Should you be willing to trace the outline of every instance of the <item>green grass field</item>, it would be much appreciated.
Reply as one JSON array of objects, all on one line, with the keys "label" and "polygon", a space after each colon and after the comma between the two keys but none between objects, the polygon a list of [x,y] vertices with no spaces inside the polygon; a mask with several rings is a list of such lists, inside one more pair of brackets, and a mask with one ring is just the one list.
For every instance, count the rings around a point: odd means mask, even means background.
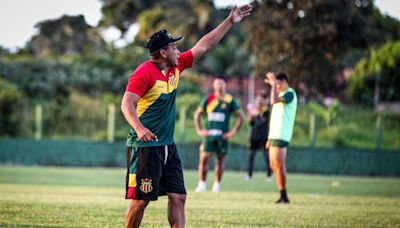
[{"label": "green grass field", "polygon": [[[274,182],[266,182],[263,174],[257,172],[252,181],[245,181],[243,172],[226,172],[222,184],[222,193],[195,193],[194,190],[197,180],[196,171],[185,171],[185,178],[188,195],[186,207],[187,227],[400,227],[400,179],[392,178],[373,178],[288,174],[288,187],[291,205],[276,205],[272,202],[278,198]],[[129,201],[123,200],[125,170],[117,168],[65,168],[21,167],[0,167],[0,227],[124,227],[124,211]],[[149,204],[142,222],[142,227],[168,227],[166,215],[166,197],[162,197],[157,201]],[[208,188],[213,180],[209,175]]]}]

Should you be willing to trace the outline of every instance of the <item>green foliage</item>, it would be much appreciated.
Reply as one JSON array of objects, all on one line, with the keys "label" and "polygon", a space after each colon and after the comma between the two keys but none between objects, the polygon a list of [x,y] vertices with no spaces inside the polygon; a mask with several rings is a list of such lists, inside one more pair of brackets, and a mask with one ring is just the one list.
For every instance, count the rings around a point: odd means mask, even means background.
[{"label": "green foliage", "polygon": [[177,113],[179,113],[178,109],[179,110],[182,108],[186,108],[186,118],[188,118],[190,120],[194,119],[193,118],[194,113],[196,109],[200,103],[202,96],[198,94],[188,94],[190,93],[178,96],[177,95],[176,103]]},{"label": "green foliage", "polygon": [[82,15],[76,16],[67,16],[65,15],[58,19],[42,21],[35,26],[39,31],[39,33],[33,37],[25,47],[26,51],[37,57],[51,57],[55,58],[63,56],[73,56],[88,59],[102,55],[108,55],[105,41],[101,37],[97,28],[94,28],[86,24],[84,17]]},{"label": "green foliage", "polygon": [[120,29],[124,34],[130,26],[136,22],[140,24],[140,30],[134,42],[146,42],[150,35],[159,30],[165,28],[173,34],[178,34],[186,36],[180,46],[185,50],[194,45],[202,34],[212,28],[213,21],[221,19],[214,14],[215,8],[212,1],[196,0],[183,1],[179,0],[172,0],[162,1],[158,0],[146,1],[127,0],[121,1],[116,1],[104,0],[104,4],[102,9],[103,13],[103,25],[107,26],[114,25]]},{"label": "green foliage", "polygon": [[[352,107],[341,107],[338,113],[338,117],[328,128],[324,122],[321,123],[317,121],[317,146],[330,147],[364,148],[375,149],[376,123],[379,114],[369,110]],[[400,126],[400,118],[393,114],[386,113],[381,114],[383,126],[382,146],[388,149],[395,149],[400,148],[400,136],[398,130]],[[300,139],[293,138],[294,143]]]},{"label": "green foliage", "polygon": [[[147,51],[142,45],[152,32],[160,28],[167,28],[173,35],[184,35],[185,39],[179,45],[183,51],[192,46],[199,38],[218,24],[228,15],[228,9],[216,9],[211,1],[188,0],[148,1],[127,0],[121,1],[103,0],[103,26],[115,25],[125,33],[132,23],[140,23],[140,31],[135,43],[124,48],[116,49],[112,45],[106,46],[99,37],[97,29],[87,25],[82,17],[64,17],[57,20],[44,21],[38,25],[40,32],[27,47],[16,54],[10,54],[7,50],[0,48],[0,78],[12,83],[30,99],[26,103],[22,120],[29,130],[32,126],[31,104],[42,103],[49,112],[46,121],[55,129],[45,128],[48,137],[67,137],[105,139],[105,123],[99,123],[105,116],[107,103],[115,103],[117,108],[129,77],[135,68],[149,57]],[[190,118],[201,97],[201,90],[197,72],[202,72],[223,75],[248,76],[253,66],[251,53],[256,57],[256,68],[258,72],[264,74],[266,70],[290,70],[289,75],[292,79],[304,82],[311,88],[316,84],[323,94],[338,86],[333,77],[338,65],[342,67],[351,67],[355,61],[365,54],[365,48],[390,40],[400,38],[399,21],[382,15],[370,0],[354,1],[335,0],[297,1],[281,1],[254,1],[255,9],[251,17],[246,18],[245,31],[240,31],[240,25],[234,26],[227,37],[206,58],[203,65],[198,64],[194,71],[185,71],[179,87],[177,104],[178,108],[187,105]],[[373,127],[359,140],[351,135],[346,135],[348,131],[357,136],[356,128],[361,126],[358,119],[351,119],[332,121],[335,117],[333,111],[324,110],[320,115],[329,127],[318,129],[321,137],[317,139],[320,146],[328,146],[344,144],[360,147],[373,147]],[[399,51],[398,45],[386,49],[385,54],[376,54],[374,58],[381,61],[381,99],[390,101],[398,99],[398,63],[397,58]],[[360,97],[354,101],[367,103],[372,101],[375,69],[369,69],[376,64],[370,62],[371,57],[361,61],[355,73],[364,75],[363,77],[353,76],[350,83],[350,93]],[[309,108],[299,109],[295,130],[294,145],[308,145],[308,132]],[[129,127],[120,112],[117,110],[117,138],[123,140]],[[245,145],[248,130],[245,126],[231,142]],[[397,133],[385,128],[384,132],[391,132],[384,137],[392,139],[395,143],[388,146],[398,145],[396,139]],[[187,139],[198,142],[199,138],[191,131]],[[387,121],[397,124],[397,118],[390,116]],[[79,111],[82,104],[82,111],[92,112],[88,117]],[[189,118],[187,127],[192,127],[193,120]],[[305,17],[298,17],[301,10],[305,11]],[[89,125],[88,121],[94,121],[96,126]],[[79,123],[85,130],[78,129]],[[37,59],[34,54],[44,57]],[[351,125],[345,121],[355,121]],[[367,119],[374,122],[373,116]]]},{"label": "green foliage", "polygon": [[20,121],[18,117],[19,107],[20,109],[20,103],[23,96],[21,92],[18,90],[17,86],[4,80],[0,78],[0,135],[12,136],[16,136],[18,133],[20,125]]},{"label": "green foliage", "polygon": [[85,62],[79,61],[58,61],[47,59],[43,59],[28,57],[14,56],[0,59],[0,77],[17,85],[20,90],[25,92],[28,97],[32,100],[48,100],[56,98],[59,96],[63,97],[68,96],[70,90],[72,89],[88,95],[99,97],[105,93],[121,94],[124,90],[129,77],[133,72],[135,68],[141,64],[144,59],[144,48],[135,46],[129,46],[125,49],[112,51],[113,59],[105,58],[96,58]]},{"label": "green foliage", "polygon": [[69,97],[59,100],[52,100],[45,106],[44,113],[45,135],[58,138],[58,137],[79,138],[85,138],[89,139],[97,132],[102,131],[106,131],[107,123],[107,105],[96,99],[84,95],[74,91],[72,91]]},{"label": "green foliage", "polygon": [[161,1],[155,0],[145,0],[147,1],[135,0],[117,1],[111,0],[102,0],[103,4],[102,11],[103,17],[100,23],[104,26],[109,26],[114,25],[119,28],[122,32],[126,32],[129,28],[129,27],[145,9],[147,9],[155,4]]},{"label": "green foliage", "polygon": [[349,96],[356,102],[362,103],[366,105],[372,105],[373,101],[376,78],[379,74],[379,80],[380,94],[379,92],[380,101],[400,101],[400,94],[395,91],[400,91],[400,41],[396,42],[389,42],[377,50],[371,50],[368,56],[359,61],[354,70],[353,74],[349,79]]},{"label": "green foliage", "polygon": [[185,94],[201,94],[203,93],[201,87],[201,76],[195,72],[191,70],[186,70],[186,71],[182,73],[182,76],[179,81],[178,96],[178,100],[179,98],[179,96]]},{"label": "green foliage", "polygon": [[69,85],[68,74],[66,67],[53,61],[44,61],[32,59],[22,59],[0,60],[0,76],[6,80],[17,85],[18,89],[25,92],[26,96],[33,100],[38,99],[48,99],[54,97],[58,94],[63,95],[67,94]]},{"label": "green foliage", "polygon": [[314,101],[309,102],[308,105],[308,106],[313,113],[317,116],[325,121],[327,127],[331,126],[332,122],[338,117],[339,105],[339,101],[336,99],[334,99],[332,103],[332,104],[327,107],[325,107]]},{"label": "green foliage", "polygon": [[242,44],[243,38],[242,40],[235,36],[229,36],[226,40],[215,48],[205,59],[201,66],[200,71],[210,74],[214,75],[223,76],[248,76],[251,74],[253,66],[252,59],[249,52],[244,48],[240,48]]},{"label": "green foliage", "polygon": [[[143,47],[145,46],[132,44],[122,48],[117,49],[113,48],[111,54],[112,54],[111,58],[105,58],[101,59],[103,63],[107,63],[106,64],[102,64],[104,67],[107,66],[114,68],[117,67],[117,68],[121,68],[122,71],[128,71],[133,74],[133,70],[141,64],[146,60],[149,59],[149,55],[147,50]],[[93,64],[97,66],[99,66],[99,61],[94,61]]]},{"label": "green foliage", "polygon": [[0,45],[0,56],[9,54],[9,51],[5,48]]},{"label": "green foliage", "polygon": [[[378,114],[370,110],[362,109],[355,107],[340,106],[337,110],[336,116],[328,127],[324,118],[317,118],[316,129],[316,147],[326,147],[330,148],[337,147],[375,149],[376,125]],[[309,133],[310,123],[310,106],[300,105],[297,110],[296,119],[291,146],[306,147],[310,145],[310,137]],[[383,131],[382,140],[382,148],[398,150],[400,147],[400,132],[397,130],[400,129],[400,117],[393,114],[385,113],[382,116]],[[195,132],[192,116],[187,115],[185,138],[185,143],[201,143],[201,138]],[[250,128],[246,120],[237,134],[229,141],[234,144],[246,146],[248,142],[248,135]],[[175,138],[178,139],[180,129],[176,128],[175,133]],[[322,113],[326,114],[328,109],[324,108]],[[231,126],[236,119],[232,118]]]},{"label": "green foliage", "polygon": [[353,49],[364,50],[373,45],[379,45],[393,39],[400,39],[400,21],[383,16],[374,5],[372,0],[351,1],[343,0],[301,0],[295,1],[283,0],[281,1],[254,1],[254,11],[246,22],[245,30],[248,31],[251,46],[256,58],[256,70],[258,74],[263,75],[268,71],[286,71],[294,84],[304,83],[310,88],[316,87],[319,93],[327,95],[339,92],[343,85],[337,83],[335,76],[341,70],[341,66],[336,63],[345,56]]}]

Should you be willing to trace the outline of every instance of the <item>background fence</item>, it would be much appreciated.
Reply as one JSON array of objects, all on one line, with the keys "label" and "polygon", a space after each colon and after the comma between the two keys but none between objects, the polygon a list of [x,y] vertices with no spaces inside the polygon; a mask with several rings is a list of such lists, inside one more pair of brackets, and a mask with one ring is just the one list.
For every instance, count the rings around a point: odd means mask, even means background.
[{"label": "background fence", "polygon": [[[374,149],[378,151],[382,149],[400,150],[400,116],[390,113],[379,113],[368,110],[344,107],[339,111],[339,106],[335,105],[336,109],[326,109],[314,101],[307,105],[300,105],[297,112],[292,144],[297,146],[363,148]],[[82,113],[81,107],[71,107],[66,110],[68,118],[64,118],[50,112],[51,109],[36,104],[34,115],[34,124],[26,123],[23,125],[34,125],[34,138],[39,140],[44,138],[57,139],[71,139],[105,141],[111,143],[117,140],[125,140],[129,127],[121,112],[116,110],[119,105],[109,103],[94,113],[89,105]],[[175,136],[176,142],[183,144],[199,143],[201,139],[195,132],[192,117],[200,97],[184,95],[183,100],[177,98],[177,122],[175,130]],[[244,146],[247,142],[248,134],[250,127],[246,120],[237,136],[233,137],[230,142]],[[54,122],[48,121],[49,117],[54,118]],[[234,117],[230,120],[232,125],[236,118]],[[22,137],[31,137],[31,135],[23,135]],[[21,119],[27,119],[21,115]]]},{"label": "background fence", "polygon": [[[124,142],[107,143],[101,142],[65,141],[43,140],[19,139],[2,139],[0,142],[0,164],[19,165],[73,166],[95,166],[120,167],[125,166],[126,162],[125,153],[125,146]],[[396,151],[385,151],[377,152],[373,150],[343,149],[320,148],[316,149],[304,148],[289,148],[287,162],[287,168],[289,172],[320,174],[351,175],[368,175],[391,176],[400,176],[400,154]],[[245,147],[241,146],[231,146],[230,150],[225,162],[226,169],[231,170],[245,170],[247,161],[247,151]],[[198,144],[186,144],[184,145],[178,145],[178,150],[182,160],[185,169],[197,169],[198,161]],[[255,168],[257,170],[265,170],[261,153],[257,154]]]}]

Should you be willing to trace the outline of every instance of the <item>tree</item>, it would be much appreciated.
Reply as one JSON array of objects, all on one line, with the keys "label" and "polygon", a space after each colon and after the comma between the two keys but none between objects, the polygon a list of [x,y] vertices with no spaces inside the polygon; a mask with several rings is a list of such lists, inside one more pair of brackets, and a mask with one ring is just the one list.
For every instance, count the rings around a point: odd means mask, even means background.
[{"label": "tree", "polygon": [[102,12],[103,16],[100,24],[107,27],[113,25],[120,29],[123,34],[129,29],[130,25],[134,23],[142,12],[147,9],[153,7],[157,3],[162,1],[158,0],[148,0],[144,1],[138,0],[125,0],[121,1],[117,0],[102,0],[103,4],[102,8]]},{"label": "tree", "polygon": [[101,25],[106,26],[114,25],[121,30],[123,35],[134,22],[139,24],[140,30],[134,41],[144,43],[156,31],[165,28],[174,35],[184,35],[185,39],[180,43],[185,49],[190,47],[195,44],[199,37],[213,28],[213,21],[219,19],[220,15],[215,10],[214,3],[210,0],[190,0],[186,1],[180,0],[169,0],[163,1],[159,0],[147,1],[123,0],[124,1],[103,0],[104,4],[102,9],[103,17]]},{"label": "tree", "polygon": [[39,34],[34,36],[27,45],[27,48],[32,51],[30,52],[37,57],[78,56],[89,58],[100,55],[104,55],[107,54],[105,41],[101,37],[97,28],[94,28],[87,24],[83,16],[68,16],[64,15],[60,19],[52,20],[48,20],[38,23],[35,27],[39,29]]},{"label": "tree", "polygon": [[219,45],[205,58],[203,62],[200,66],[200,71],[205,73],[212,74],[225,77],[230,76],[237,76],[246,77],[250,75],[252,71],[253,66],[251,60],[250,53],[243,47],[246,47],[240,43],[244,41],[236,36],[229,36],[225,41],[225,42]]},{"label": "tree", "polygon": [[[304,0],[292,1],[288,0],[266,1],[254,1],[255,11],[248,21],[246,29],[249,33],[253,52],[256,57],[256,71],[262,74],[268,71],[285,71],[289,73],[290,80],[296,84],[301,81],[306,83],[309,87],[317,87],[320,93],[327,95],[337,90],[335,74],[341,70],[335,61],[341,58],[351,49],[365,49],[369,46],[385,42],[389,37],[375,35],[384,28],[377,26],[377,17],[373,15],[379,13],[371,0],[356,0],[352,1],[342,0]],[[392,28],[387,32],[390,34],[397,30]],[[399,25],[397,21],[393,24]]]},{"label": "tree", "polygon": [[400,91],[400,41],[389,42],[377,50],[371,50],[368,56],[359,61],[355,68],[352,76],[348,79],[349,87],[348,91],[350,97],[356,102],[362,103],[366,105],[372,105],[373,101],[376,79],[379,75],[380,80],[378,81],[380,89],[379,97],[381,101],[389,102],[390,101],[400,101],[400,94],[397,92]]},{"label": "tree", "polygon": [[7,55],[9,54],[9,51],[5,48],[0,45],[0,56]]},{"label": "tree", "polygon": [[18,112],[18,106],[20,102],[23,94],[19,91],[15,85],[8,82],[1,78],[0,79],[0,135],[15,136],[18,132],[19,125],[20,121],[16,115]]}]

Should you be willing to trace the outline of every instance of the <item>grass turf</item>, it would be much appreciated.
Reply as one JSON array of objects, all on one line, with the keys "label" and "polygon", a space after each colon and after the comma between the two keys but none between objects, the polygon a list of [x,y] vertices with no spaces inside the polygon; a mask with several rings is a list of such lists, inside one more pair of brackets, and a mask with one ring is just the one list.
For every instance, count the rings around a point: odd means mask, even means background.
[{"label": "grass turf", "polygon": [[[197,180],[196,171],[185,171],[185,179],[188,192],[186,207],[187,227],[400,227],[400,180],[395,178],[373,178],[288,174],[288,191],[292,203],[288,205],[276,205],[272,202],[278,198],[275,183],[267,183],[263,174],[257,172],[251,181],[245,181],[243,172],[226,172],[222,184],[222,193],[193,193]],[[124,227],[124,212],[129,201],[124,200],[124,169],[95,168],[0,167],[0,227]],[[162,197],[157,201],[149,204],[142,222],[142,227],[168,227],[166,215],[167,197]],[[207,187],[211,188],[212,178],[211,172]]]}]

